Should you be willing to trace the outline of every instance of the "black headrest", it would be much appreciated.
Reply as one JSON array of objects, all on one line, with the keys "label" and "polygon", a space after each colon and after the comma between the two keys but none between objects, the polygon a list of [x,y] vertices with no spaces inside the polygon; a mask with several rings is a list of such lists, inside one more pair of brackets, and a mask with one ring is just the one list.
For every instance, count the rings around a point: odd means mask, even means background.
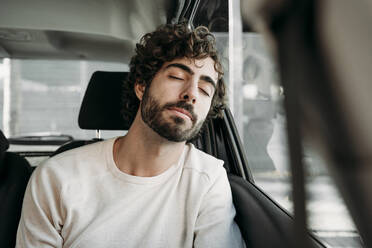
[{"label": "black headrest", "polygon": [[129,130],[129,125],[125,123],[121,115],[121,110],[123,105],[122,100],[122,85],[124,80],[128,74],[127,72],[112,72],[96,71],[92,76],[86,90],[80,110],[78,121],[79,127],[83,129],[96,130]]},{"label": "black headrest", "polygon": [[0,159],[1,161],[5,153],[9,147],[9,143],[7,139],[4,135],[2,131],[0,129]]}]

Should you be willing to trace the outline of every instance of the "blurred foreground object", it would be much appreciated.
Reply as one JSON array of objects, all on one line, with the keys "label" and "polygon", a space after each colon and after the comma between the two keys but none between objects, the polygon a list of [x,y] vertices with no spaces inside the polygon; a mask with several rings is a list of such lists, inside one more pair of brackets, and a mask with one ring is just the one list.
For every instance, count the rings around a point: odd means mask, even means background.
[{"label": "blurred foreground object", "polygon": [[288,133],[293,181],[296,229],[299,247],[305,247],[306,220],[302,142],[303,137],[313,143],[316,148],[321,151],[328,162],[329,169],[348,207],[366,247],[372,247],[372,171],[372,113],[371,109],[372,79],[372,1],[364,0],[359,1],[339,0],[277,0],[273,1],[243,0],[241,3],[243,20],[254,29],[264,35],[278,61],[285,98],[288,126]]}]

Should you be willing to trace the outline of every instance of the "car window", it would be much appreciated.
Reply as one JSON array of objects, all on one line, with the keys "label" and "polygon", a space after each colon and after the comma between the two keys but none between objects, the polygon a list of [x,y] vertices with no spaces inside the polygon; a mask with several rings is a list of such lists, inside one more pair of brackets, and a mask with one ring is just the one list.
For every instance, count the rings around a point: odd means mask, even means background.
[{"label": "car window", "polygon": [[[242,62],[243,80],[242,91],[236,91],[233,100],[243,102],[243,109],[240,118],[237,118],[240,127],[239,131],[244,144],[247,157],[255,182],[260,187],[289,212],[293,212],[293,202],[291,198],[291,178],[288,149],[285,112],[283,106],[284,92],[280,85],[278,73],[273,59],[267,51],[262,35],[251,33],[244,33],[242,43]],[[359,248],[361,244],[356,228],[328,170],[326,164],[319,153],[306,144],[304,144],[304,157],[306,173],[306,194],[308,221],[308,227],[324,240],[331,245],[337,245],[343,239],[349,239],[348,245],[352,244]]]},{"label": "car window", "polygon": [[[42,140],[47,140],[48,136],[55,139],[62,135],[71,136],[75,139],[91,139],[96,137],[95,131],[89,130],[83,130],[78,127],[78,117],[80,105],[90,78],[93,72],[98,70],[109,71],[128,71],[128,64],[99,61],[53,60],[11,59],[2,59],[0,62],[0,114],[1,118],[0,127],[8,138],[22,136],[37,136],[41,137],[45,136]],[[15,151],[19,152],[26,151],[34,151],[39,152],[44,151],[55,151],[59,145],[48,145],[46,141],[44,145],[33,145],[11,144],[9,151]],[[39,155],[28,157],[33,165],[37,165],[48,157]],[[124,132],[104,131],[101,137],[106,138],[120,135]]]},{"label": "car window", "polygon": [[[95,131],[81,130],[78,126],[77,121],[80,105],[90,78],[93,72],[98,70],[109,71],[128,71],[128,65],[120,63],[110,63],[101,61],[43,60],[1,59],[0,64],[0,108],[2,119],[0,126],[9,136],[34,133],[61,133],[70,135],[77,139],[88,139],[95,136]],[[7,81],[10,81],[10,85],[18,90],[12,90],[7,87]],[[7,100],[7,95],[11,94],[11,100]],[[10,111],[11,115],[8,118],[6,111]]]}]

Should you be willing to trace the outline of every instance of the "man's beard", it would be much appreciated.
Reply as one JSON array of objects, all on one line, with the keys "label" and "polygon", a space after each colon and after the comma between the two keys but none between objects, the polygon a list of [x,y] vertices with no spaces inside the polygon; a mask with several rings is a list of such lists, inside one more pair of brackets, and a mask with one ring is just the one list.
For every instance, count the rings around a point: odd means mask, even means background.
[{"label": "man's beard", "polygon": [[[183,101],[168,103],[162,106],[160,106],[159,102],[153,97],[149,94],[149,90],[150,89],[146,88],[144,93],[142,102],[141,107],[141,115],[144,122],[152,129],[158,134],[162,137],[170,141],[176,142],[180,142],[190,140],[197,136],[202,126],[204,121],[197,122],[197,117],[193,110],[193,106]],[[182,129],[183,123],[184,125],[186,121],[182,118],[177,116],[170,116],[173,121],[167,121],[162,115],[163,111],[164,111],[171,107],[175,107],[185,109],[191,114],[192,118],[192,124],[191,128],[187,129]]]}]

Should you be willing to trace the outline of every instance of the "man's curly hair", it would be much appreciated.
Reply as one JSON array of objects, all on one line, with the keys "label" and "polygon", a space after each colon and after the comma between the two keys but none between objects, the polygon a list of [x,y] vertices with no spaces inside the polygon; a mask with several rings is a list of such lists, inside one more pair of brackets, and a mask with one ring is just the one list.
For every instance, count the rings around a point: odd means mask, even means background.
[{"label": "man's curly hair", "polygon": [[223,75],[222,66],[218,58],[214,36],[209,31],[206,27],[201,26],[191,30],[185,22],[179,24],[169,24],[163,25],[153,32],[145,34],[136,45],[135,53],[130,62],[130,71],[123,85],[123,107],[122,114],[125,122],[131,125],[135,117],[139,107],[140,102],[135,93],[134,86],[136,83],[143,84],[147,87],[149,87],[156,73],[158,72],[165,62],[169,62],[178,58],[203,59],[209,57],[215,61],[214,67],[218,75],[218,79],[216,89],[206,121],[218,116],[222,116],[222,111],[225,107],[225,100],[226,88],[222,77]]}]

